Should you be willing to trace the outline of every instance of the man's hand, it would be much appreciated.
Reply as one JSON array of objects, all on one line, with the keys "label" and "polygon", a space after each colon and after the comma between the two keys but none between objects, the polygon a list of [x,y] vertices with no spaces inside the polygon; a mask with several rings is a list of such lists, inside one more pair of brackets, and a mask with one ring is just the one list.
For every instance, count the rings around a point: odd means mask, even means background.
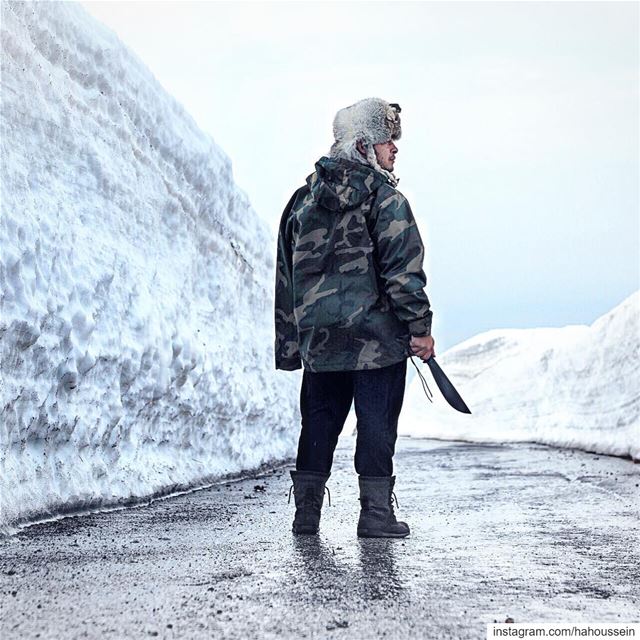
[{"label": "man's hand", "polygon": [[434,339],[430,336],[425,336],[421,337],[411,336],[410,346],[414,354],[419,357],[424,363],[430,356],[435,356],[435,352],[434,348],[435,344]]}]

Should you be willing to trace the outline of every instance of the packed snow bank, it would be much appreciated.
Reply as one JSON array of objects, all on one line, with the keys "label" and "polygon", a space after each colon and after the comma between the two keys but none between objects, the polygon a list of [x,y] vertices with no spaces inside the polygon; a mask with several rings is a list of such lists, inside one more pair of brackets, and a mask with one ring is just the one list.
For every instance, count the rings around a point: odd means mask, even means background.
[{"label": "packed snow bank", "polygon": [[530,441],[640,459],[640,292],[636,292],[619,305],[589,326],[519,330],[494,330],[475,336],[436,358],[471,410],[473,415],[459,414],[448,405],[434,384],[429,385],[434,394],[434,404],[430,405],[417,379],[409,386],[399,432],[405,435],[486,442],[515,441]]},{"label": "packed snow bank", "polygon": [[112,33],[88,16],[81,7],[68,3],[2,2],[2,43],[0,297],[0,528],[61,511],[120,502],[208,482],[211,478],[293,455],[297,433],[296,376],[276,373],[272,361],[272,239],[233,181],[230,161]]}]

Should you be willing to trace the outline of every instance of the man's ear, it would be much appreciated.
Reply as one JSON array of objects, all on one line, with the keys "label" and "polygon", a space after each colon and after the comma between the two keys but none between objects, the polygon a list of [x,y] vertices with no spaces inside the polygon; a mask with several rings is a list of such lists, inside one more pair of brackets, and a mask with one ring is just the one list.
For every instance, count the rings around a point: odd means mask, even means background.
[{"label": "man's ear", "polygon": [[366,147],[362,141],[358,140],[356,143],[356,147],[359,153],[364,157],[368,156],[367,155]]}]

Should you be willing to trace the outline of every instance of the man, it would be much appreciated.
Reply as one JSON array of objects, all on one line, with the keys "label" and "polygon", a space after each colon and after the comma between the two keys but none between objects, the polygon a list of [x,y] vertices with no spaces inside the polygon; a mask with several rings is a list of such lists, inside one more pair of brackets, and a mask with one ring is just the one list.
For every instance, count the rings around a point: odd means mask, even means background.
[{"label": "man", "polygon": [[426,279],[422,268],[424,249],[408,200],[395,189],[398,181],[393,173],[398,141],[401,135],[400,106],[371,97],[339,111],[333,122],[334,141],[328,157],[321,157],[305,184],[293,194],[283,213],[279,230],[275,301],[276,369],[294,370],[304,366],[300,403],[302,422],[295,471],[291,471],[296,508],[293,533],[317,533],[326,483],[330,474],[335,446],[353,400],[357,418],[355,465],[359,480],[361,510],[356,533],[362,537],[406,537],[410,527],[395,518],[392,498],[395,479],[392,463],[405,385],[407,359],[412,353],[425,360],[433,354],[434,342],[431,333],[432,312],[425,291]]}]

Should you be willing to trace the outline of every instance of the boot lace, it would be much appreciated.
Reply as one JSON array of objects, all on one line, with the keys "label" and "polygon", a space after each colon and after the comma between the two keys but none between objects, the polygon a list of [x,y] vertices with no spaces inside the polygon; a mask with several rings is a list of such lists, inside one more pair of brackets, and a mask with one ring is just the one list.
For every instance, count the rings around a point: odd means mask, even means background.
[{"label": "boot lace", "polygon": [[[295,495],[294,487],[293,483],[290,487],[288,494],[288,505],[290,502],[292,491]],[[329,488],[325,486],[324,490],[326,491],[328,498],[328,506],[331,506],[331,499],[330,492]]]}]

